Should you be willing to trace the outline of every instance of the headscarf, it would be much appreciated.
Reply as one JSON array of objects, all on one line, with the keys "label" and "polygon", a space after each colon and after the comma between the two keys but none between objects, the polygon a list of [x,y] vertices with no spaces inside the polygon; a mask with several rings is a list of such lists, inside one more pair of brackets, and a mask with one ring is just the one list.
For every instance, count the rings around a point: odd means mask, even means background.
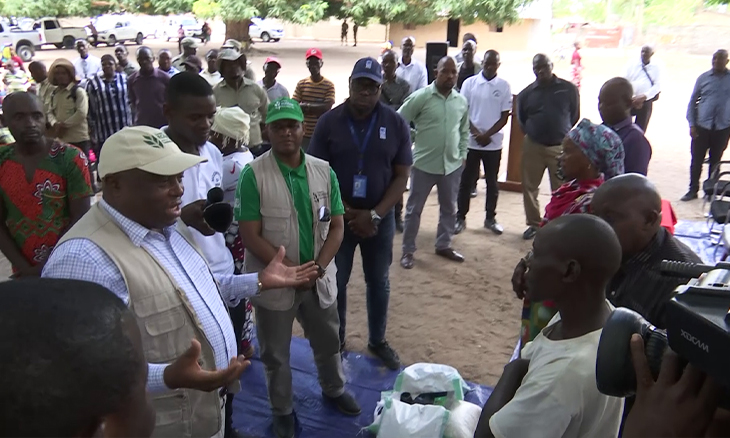
[{"label": "headscarf", "polygon": [[64,58],[59,58],[54,61],[51,65],[48,70],[48,75],[49,81],[51,85],[56,86],[54,73],[56,68],[65,68],[69,73],[72,82],[77,82],[79,81],[76,75],[75,67],[73,65],[70,61]]},{"label": "headscarf", "polygon": [[215,116],[211,130],[221,134],[233,140],[237,143],[248,144],[249,140],[250,116],[239,107],[229,107],[227,108],[219,108]]},{"label": "headscarf", "polygon": [[568,137],[579,147],[594,167],[604,174],[606,180],[624,173],[624,160],[625,156],[622,142],[619,136],[612,130],[604,125],[598,125],[593,123],[587,119],[583,119],[568,133]]}]

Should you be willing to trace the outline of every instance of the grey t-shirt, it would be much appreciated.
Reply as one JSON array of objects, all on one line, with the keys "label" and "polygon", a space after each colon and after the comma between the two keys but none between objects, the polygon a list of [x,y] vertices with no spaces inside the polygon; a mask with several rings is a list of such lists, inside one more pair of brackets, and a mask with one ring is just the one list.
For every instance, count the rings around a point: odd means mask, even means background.
[{"label": "grey t-shirt", "polygon": [[266,88],[262,80],[260,80],[256,83],[260,86],[265,90],[268,96],[270,103],[280,98],[285,97],[289,99],[290,95],[287,89],[281,83],[277,82],[270,88]]}]

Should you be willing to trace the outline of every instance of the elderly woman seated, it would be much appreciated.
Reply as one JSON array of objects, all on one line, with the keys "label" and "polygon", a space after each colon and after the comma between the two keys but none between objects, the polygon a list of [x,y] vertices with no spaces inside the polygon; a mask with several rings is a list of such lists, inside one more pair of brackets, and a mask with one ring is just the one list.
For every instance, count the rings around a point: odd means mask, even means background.
[{"label": "elderly woman seated", "polygon": [[[559,171],[563,180],[567,181],[552,194],[551,200],[546,207],[541,227],[558,217],[578,213],[591,213],[590,204],[595,190],[606,180],[624,173],[624,151],[622,143],[618,135],[607,126],[594,124],[589,119],[583,119],[576,127],[569,132],[562,143],[563,151],[558,158],[560,166]],[[516,268],[512,279],[513,287],[519,298],[524,299],[522,319],[521,346],[534,339],[553,317],[557,311],[552,302],[532,303],[524,297],[524,275],[529,255],[521,259]]]}]

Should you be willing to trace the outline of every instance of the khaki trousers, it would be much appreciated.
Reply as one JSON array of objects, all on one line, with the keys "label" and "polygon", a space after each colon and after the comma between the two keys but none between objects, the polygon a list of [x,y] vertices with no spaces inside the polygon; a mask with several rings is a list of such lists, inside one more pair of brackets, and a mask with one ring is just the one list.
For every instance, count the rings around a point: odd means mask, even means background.
[{"label": "khaki trousers", "polygon": [[563,149],[561,145],[548,146],[537,143],[525,135],[522,147],[522,159],[521,163],[522,173],[523,199],[527,226],[539,227],[542,217],[541,211],[538,199],[539,188],[546,168],[549,173],[550,182],[552,191],[558,190],[562,182],[557,176],[558,164],[557,158]]},{"label": "khaki trousers", "polygon": [[329,397],[338,397],[344,393],[345,378],[340,357],[339,320],[336,302],[325,309],[321,309],[316,290],[296,291],[295,302],[291,309],[284,311],[269,310],[255,305],[257,333],[260,346],[260,357],[265,367],[269,399],[274,415],[289,415],[293,410],[292,395],[292,373],[290,365],[290,348],[294,318],[299,321],[314,353],[314,358],[318,371],[319,380],[323,393]]}]

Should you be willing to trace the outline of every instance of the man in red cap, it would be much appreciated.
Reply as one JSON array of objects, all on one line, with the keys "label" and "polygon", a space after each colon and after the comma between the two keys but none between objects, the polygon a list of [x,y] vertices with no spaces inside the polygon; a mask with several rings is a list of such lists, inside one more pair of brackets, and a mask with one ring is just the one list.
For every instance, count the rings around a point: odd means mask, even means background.
[{"label": "man in red cap", "polygon": [[283,97],[289,98],[290,96],[289,92],[285,86],[275,80],[276,79],[281,68],[281,63],[276,57],[268,57],[263,65],[264,75],[263,79],[257,82],[257,84],[266,90],[270,103]]},{"label": "man in red cap", "polygon": [[323,64],[321,49],[311,48],[306,53],[306,63],[307,67],[310,72],[310,77],[300,80],[296,87],[292,98],[299,102],[304,114],[304,137],[302,143],[302,149],[306,152],[310,142],[315,127],[320,116],[331,109],[335,101],[335,88],[333,83],[321,75],[321,68]]}]

